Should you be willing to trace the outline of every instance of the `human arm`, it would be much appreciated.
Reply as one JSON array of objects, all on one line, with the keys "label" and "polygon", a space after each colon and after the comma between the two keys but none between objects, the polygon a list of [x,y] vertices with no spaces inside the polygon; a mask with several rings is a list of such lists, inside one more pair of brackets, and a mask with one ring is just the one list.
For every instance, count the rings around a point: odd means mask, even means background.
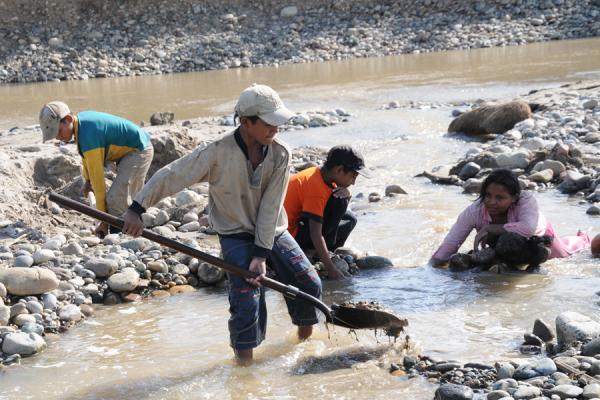
[{"label": "human arm", "polygon": [[205,148],[198,148],[187,155],[165,166],[155,173],[136,196],[134,201],[123,216],[124,223],[123,232],[134,236],[140,236],[144,227],[141,219],[141,215],[149,207],[155,204],[163,198],[170,196],[196,183],[208,180],[212,158],[212,146]]},{"label": "human arm", "polygon": [[323,263],[326,268],[328,273],[328,277],[335,280],[344,278],[344,276],[335,266],[329,255],[329,251],[328,251],[324,237],[322,235],[322,223],[319,222],[313,219],[309,219],[309,231],[312,242],[315,249],[319,258]]},{"label": "human arm", "polygon": [[513,232],[527,238],[536,235],[543,235],[546,229],[546,223],[544,218],[540,214],[538,203],[532,193],[522,193],[517,203],[514,207],[514,211],[516,221],[504,224],[505,231],[509,232]]},{"label": "human arm", "polygon": [[258,275],[256,278],[247,278],[246,281],[252,285],[256,287],[260,287],[261,285],[260,280],[266,276],[266,259],[261,257],[253,257],[250,263],[249,267],[249,271],[254,272]]},{"label": "human arm", "polygon": [[83,168],[84,180],[87,174],[86,182],[90,182],[91,191],[94,192],[96,199],[96,208],[101,211],[105,212],[107,211],[106,198],[106,187],[104,173],[104,159],[105,155],[104,148],[96,148],[83,153]]},{"label": "human arm", "polygon": [[275,166],[269,182],[262,195],[256,219],[255,234],[255,243],[253,254],[254,257],[266,258],[269,254],[273,246],[277,221],[281,212],[287,188],[289,177],[289,154],[285,148],[285,153]]},{"label": "human arm", "polygon": [[441,265],[448,261],[451,256],[456,253],[469,235],[472,230],[477,227],[477,204],[473,203],[468,207],[458,216],[457,220],[448,233],[440,246],[431,258],[430,263],[435,266]]}]

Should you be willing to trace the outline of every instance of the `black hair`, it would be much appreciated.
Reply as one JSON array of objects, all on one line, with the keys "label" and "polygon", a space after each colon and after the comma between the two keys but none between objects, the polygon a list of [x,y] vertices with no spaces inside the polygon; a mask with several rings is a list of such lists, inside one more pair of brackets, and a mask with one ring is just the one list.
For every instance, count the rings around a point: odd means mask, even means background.
[{"label": "black hair", "polygon": [[[234,125],[236,125],[236,121],[237,119],[238,123],[241,123],[241,119],[242,117],[239,116],[237,112],[235,112],[233,117]],[[248,117],[243,117],[246,118],[247,118],[251,120],[254,125],[259,118],[258,116],[246,116]]]},{"label": "black hair", "polygon": [[518,179],[515,173],[508,169],[496,169],[489,174],[483,182],[480,192],[479,196],[476,200],[482,201],[485,197],[487,189],[492,183],[498,184],[504,186],[510,195],[514,197],[518,200],[521,192],[521,187]]}]

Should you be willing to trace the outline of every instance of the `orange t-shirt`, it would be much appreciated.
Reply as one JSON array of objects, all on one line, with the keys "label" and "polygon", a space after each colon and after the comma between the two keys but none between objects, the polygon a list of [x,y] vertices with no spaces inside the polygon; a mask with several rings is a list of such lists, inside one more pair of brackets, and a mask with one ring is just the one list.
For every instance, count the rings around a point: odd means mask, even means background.
[{"label": "orange t-shirt", "polygon": [[284,205],[288,218],[288,231],[295,237],[298,232],[298,224],[302,215],[322,223],[324,210],[334,188],[326,184],[318,167],[311,167],[300,172],[290,177]]}]

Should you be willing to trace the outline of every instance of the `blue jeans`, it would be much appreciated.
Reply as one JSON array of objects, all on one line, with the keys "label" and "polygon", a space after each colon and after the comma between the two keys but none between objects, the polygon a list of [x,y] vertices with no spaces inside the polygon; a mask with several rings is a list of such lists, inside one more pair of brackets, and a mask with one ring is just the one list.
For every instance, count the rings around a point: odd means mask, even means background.
[{"label": "blue jeans", "polygon": [[[235,349],[249,349],[257,347],[264,339],[266,335],[267,315],[264,287],[256,288],[248,284],[244,279],[232,274],[228,274],[229,282],[229,288],[230,318],[228,323],[230,334],[230,345]],[[314,268],[304,254],[292,236],[287,231],[276,238],[272,251],[267,261],[269,265],[275,272],[278,281],[298,287],[300,290],[319,298],[321,294],[321,282]],[[224,260],[239,267],[247,270],[251,261],[254,245],[254,240],[226,237],[219,237]],[[315,325],[318,321],[315,306],[303,300],[285,298],[289,314],[293,323],[298,326]]]}]

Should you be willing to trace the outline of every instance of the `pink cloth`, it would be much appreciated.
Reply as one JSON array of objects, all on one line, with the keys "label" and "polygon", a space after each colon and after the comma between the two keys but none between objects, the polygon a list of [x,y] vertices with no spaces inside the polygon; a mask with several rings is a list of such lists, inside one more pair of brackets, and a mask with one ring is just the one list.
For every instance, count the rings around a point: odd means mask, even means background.
[{"label": "pink cloth", "polygon": [[[509,232],[514,232],[524,237],[548,235],[554,238],[551,247],[551,253],[550,258],[557,258],[566,257],[589,246],[590,240],[587,234],[580,232],[575,236],[569,236],[562,238],[557,237],[552,226],[539,210],[537,201],[531,192],[522,192],[517,203],[509,208],[507,217],[508,223],[504,224],[504,229]],[[473,229],[479,231],[482,227],[491,223],[491,218],[482,202],[478,200],[473,203],[462,212],[441,245],[432,257],[437,260],[446,261],[456,253]]]}]

